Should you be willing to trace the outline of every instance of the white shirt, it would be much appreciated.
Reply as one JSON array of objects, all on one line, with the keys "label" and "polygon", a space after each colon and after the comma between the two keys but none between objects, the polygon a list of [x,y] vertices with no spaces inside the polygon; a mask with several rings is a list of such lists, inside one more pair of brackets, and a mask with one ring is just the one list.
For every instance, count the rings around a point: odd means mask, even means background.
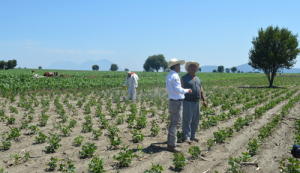
[{"label": "white shirt", "polygon": [[138,85],[136,78],[135,80],[135,77],[131,76],[132,77],[126,77],[126,80],[124,86],[126,86],[128,84],[129,85],[128,90],[135,90],[135,88],[139,86]]},{"label": "white shirt", "polygon": [[177,72],[173,70],[171,70],[171,71],[168,75],[166,79],[166,86],[168,91],[169,97],[169,99],[175,99],[173,100],[183,99],[185,98],[184,94],[189,92],[189,90],[187,89],[183,89],[181,86],[181,82],[179,76]]}]

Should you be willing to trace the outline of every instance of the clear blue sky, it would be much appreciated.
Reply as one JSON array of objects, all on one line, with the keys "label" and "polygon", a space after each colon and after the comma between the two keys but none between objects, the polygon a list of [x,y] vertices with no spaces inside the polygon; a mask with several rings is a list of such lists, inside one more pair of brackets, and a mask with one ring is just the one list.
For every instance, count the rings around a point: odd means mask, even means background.
[{"label": "clear blue sky", "polygon": [[[66,0],[15,0],[11,1],[1,0],[0,5],[0,60],[16,59],[19,67],[36,68],[40,66],[45,68],[58,61],[72,61],[79,64],[89,60],[107,59],[117,64],[121,67],[137,71],[143,70],[143,64],[149,55],[163,54],[167,61],[174,58],[200,62],[200,66],[209,65],[223,65],[227,67],[237,66],[248,62],[248,54],[253,36],[257,36],[258,28],[265,28],[270,25],[288,28],[295,34],[300,32],[299,12],[300,0],[280,0],[247,1],[237,0],[208,0],[204,1],[198,0],[183,1],[169,0],[132,1],[128,0],[111,1],[103,0],[88,1]],[[300,68],[300,61],[293,67]]]}]

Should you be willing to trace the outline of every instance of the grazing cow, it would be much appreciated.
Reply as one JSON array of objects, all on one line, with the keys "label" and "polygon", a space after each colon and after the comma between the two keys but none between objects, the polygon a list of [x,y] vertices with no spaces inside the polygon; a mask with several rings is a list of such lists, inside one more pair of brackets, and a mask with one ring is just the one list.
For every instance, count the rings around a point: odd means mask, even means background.
[{"label": "grazing cow", "polygon": [[49,77],[51,77],[58,76],[58,72],[46,72],[45,71],[44,76]]}]

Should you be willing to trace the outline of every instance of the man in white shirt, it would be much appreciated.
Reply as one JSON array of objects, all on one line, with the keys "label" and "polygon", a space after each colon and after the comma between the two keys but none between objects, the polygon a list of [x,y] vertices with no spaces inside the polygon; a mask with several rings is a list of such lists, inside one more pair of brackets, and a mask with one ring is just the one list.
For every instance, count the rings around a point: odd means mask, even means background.
[{"label": "man in white shirt", "polygon": [[135,102],[136,96],[136,89],[138,86],[137,79],[136,81],[135,77],[132,76],[130,71],[128,71],[128,75],[124,84],[122,87],[126,87],[127,83],[128,85],[128,99],[132,101],[133,102]]},{"label": "man in white shirt", "polygon": [[192,89],[183,89],[181,86],[181,81],[178,75],[180,71],[180,65],[182,65],[186,62],[183,60],[171,59],[169,62],[169,67],[165,70],[171,69],[171,70],[166,79],[166,86],[168,91],[169,99],[169,104],[168,106],[170,114],[170,123],[168,129],[168,143],[167,141],[168,146],[167,149],[173,152],[180,152],[181,150],[176,146],[177,142],[177,132],[181,125],[182,120],[182,116],[183,100],[185,98],[184,94],[188,93],[192,93]]}]

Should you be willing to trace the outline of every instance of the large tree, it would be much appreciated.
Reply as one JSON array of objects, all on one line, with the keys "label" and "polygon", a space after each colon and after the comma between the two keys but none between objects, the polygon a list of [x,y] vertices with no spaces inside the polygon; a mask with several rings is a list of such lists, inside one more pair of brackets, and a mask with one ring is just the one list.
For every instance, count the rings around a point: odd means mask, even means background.
[{"label": "large tree", "polygon": [[8,60],[7,62],[2,60],[1,62],[0,60],[0,69],[14,69],[17,65],[17,60],[13,59],[14,60]]},{"label": "large tree", "polygon": [[221,73],[225,72],[224,71],[224,66],[218,66],[218,67],[217,71]]},{"label": "large tree", "polygon": [[109,70],[113,71],[117,71],[118,69],[118,65],[116,64],[111,64],[111,66]]},{"label": "large tree", "polygon": [[232,67],[231,69],[232,73],[234,73],[238,70],[237,69],[236,67]]},{"label": "large tree", "polygon": [[162,67],[163,71],[168,67],[168,64],[165,59],[164,55],[160,54],[157,55],[149,56],[145,62],[143,66],[144,70],[147,71],[147,72],[156,70],[158,72]]},{"label": "large tree", "polygon": [[93,65],[92,68],[94,71],[98,71],[99,70],[99,66],[97,65]]},{"label": "large tree", "polygon": [[282,28],[270,26],[264,31],[262,27],[258,32],[258,37],[253,37],[252,42],[253,46],[249,52],[249,65],[256,69],[264,71],[264,72],[268,78],[269,82],[269,87],[273,86],[274,77],[276,76],[276,72],[281,68],[291,69],[296,62],[296,58],[300,51],[298,47],[298,41],[297,39],[298,35],[293,33],[286,28]]}]

